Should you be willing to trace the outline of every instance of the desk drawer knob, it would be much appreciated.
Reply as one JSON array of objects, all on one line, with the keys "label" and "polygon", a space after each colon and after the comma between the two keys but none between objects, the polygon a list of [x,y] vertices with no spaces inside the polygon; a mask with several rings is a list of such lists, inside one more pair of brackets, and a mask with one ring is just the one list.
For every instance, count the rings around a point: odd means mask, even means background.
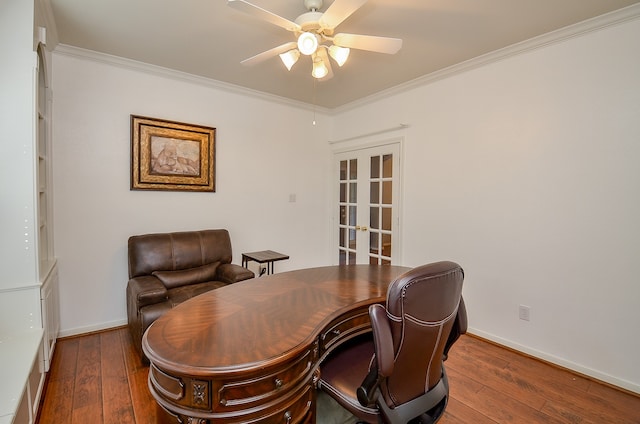
[{"label": "desk drawer knob", "polygon": [[284,415],[285,422],[288,424],[290,423],[292,419],[292,415],[290,411],[286,411]]},{"label": "desk drawer knob", "polygon": [[339,329],[335,329],[331,331],[333,332],[332,333],[337,336],[338,335],[342,334],[341,333],[341,330]]},{"label": "desk drawer knob", "polygon": [[274,382],[275,384],[276,389],[280,389],[283,385],[283,381],[281,379],[277,378],[276,378]]}]

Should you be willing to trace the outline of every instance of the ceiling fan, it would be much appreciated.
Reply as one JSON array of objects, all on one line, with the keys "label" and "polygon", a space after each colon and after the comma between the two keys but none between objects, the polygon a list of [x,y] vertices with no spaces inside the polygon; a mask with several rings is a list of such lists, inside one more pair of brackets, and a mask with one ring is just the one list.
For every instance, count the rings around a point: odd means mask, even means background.
[{"label": "ceiling fan", "polygon": [[333,58],[340,67],[345,63],[351,49],[356,49],[389,54],[395,54],[402,46],[402,39],[395,38],[343,33],[334,34],[335,28],[364,4],[368,0],[334,0],[324,13],[319,11],[323,4],[323,0],[303,0],[304,4],[308,11],[299,16],[293,21],[280,16],[244,0],[228,0],[226,4],[236,9],[256,17],[294,33],[297,41],[289,42],[260,53],[241,62],[245,65],[254,65],[278,55],[289,71],[298,60],[301,54],[312,57],[312,74],[314,78],[326,80],[333,76],[329,56]]}]

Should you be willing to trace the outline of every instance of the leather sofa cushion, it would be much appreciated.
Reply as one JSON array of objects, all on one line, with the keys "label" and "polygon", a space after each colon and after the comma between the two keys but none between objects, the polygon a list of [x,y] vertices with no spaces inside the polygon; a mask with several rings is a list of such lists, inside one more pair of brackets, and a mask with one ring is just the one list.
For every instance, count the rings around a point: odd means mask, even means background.
[{"label": "leather sofa cushion", "polygon": [[183,286],[170,290],[168,294],[169,300],[173,308],[174,307],[194,297],[204,293],[227,285],[228,284],[218,281],[212,281],[196,284]]},{"label": "leather sofa cushion", "polygon": [[184,285],[195,284],[215,280],[216,272],[220,262],[213,262],[215,263],[208,264],[198,267],[183,270],[169,271],[155,271],[151,274],[159,279],[168,289],[184,286]]}]

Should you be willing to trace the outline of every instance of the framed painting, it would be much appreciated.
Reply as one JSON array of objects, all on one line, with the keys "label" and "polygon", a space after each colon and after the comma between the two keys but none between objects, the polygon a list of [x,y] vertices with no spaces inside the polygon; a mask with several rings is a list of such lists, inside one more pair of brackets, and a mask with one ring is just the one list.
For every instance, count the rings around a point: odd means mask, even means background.
[{"label": "framed painting", "polygon": [[215,128],[131,115],[131,190],[206,191],[215,193]]}]

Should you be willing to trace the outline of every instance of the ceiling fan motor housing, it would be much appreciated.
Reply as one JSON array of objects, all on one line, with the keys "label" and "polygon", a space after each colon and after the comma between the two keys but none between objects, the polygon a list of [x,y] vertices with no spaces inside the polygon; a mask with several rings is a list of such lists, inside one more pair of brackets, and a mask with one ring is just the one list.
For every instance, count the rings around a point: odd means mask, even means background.
[{"label": "ceiling fan motor housing", "polygon": [[302,29],[302,31],[314,31],[320,29],[319,21],[323,14],[322,12],[310,11],[299,16],[295,19],[295,23],[299,25]]}]

